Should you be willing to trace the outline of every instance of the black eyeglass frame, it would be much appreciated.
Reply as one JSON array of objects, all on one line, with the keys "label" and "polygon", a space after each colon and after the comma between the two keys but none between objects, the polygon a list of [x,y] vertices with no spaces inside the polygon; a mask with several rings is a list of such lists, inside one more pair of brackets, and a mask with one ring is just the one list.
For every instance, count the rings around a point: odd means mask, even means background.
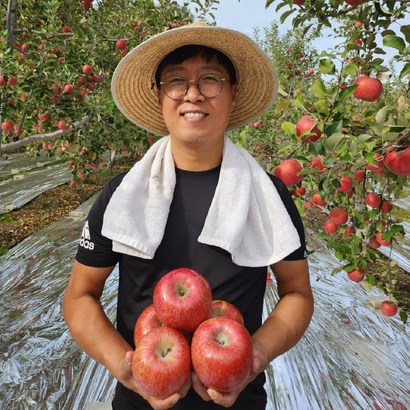
[{"label": "black eyeglass frame", "polygon": [[[163,81],[159,82],[158,86],[162,88],[163,92],[172,100],[179,100],[185,97],[189,89],[191,83],[195,84],[199,92],[203,97],[208,98],[214,98],[218,96],[222,92],[225,81],[230,83],[231,81],[216,74],[207,73],[199,77],[198,81],[192,80],[187,81],[184,77],[179,76],[175,75],[168,77]],[[211,96],[207,96],[203,94],[200,85],[201,79],[209,76],[216,77],[220,82],[220,88],[219,92],[215,95]],[[171,97],[165,90],[164,84],[170,79],[175,78],[185,82],[185,90],[184,94],[179,97]]]}]

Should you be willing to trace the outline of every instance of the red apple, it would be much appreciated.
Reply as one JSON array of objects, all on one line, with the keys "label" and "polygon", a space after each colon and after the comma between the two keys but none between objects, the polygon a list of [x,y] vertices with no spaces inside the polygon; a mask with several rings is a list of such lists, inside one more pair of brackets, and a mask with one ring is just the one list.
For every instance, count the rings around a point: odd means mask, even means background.
[{"label": "red apple", "polygon": [[338,229],[338,225],[332,221],[330,220],[326,220],[328,221],[325,221],[323,226],[325,231],[326,232],[330,234],[334,234],[337,230]]},{"label": "red apple", "polygon": [[231,303],[227,301],[223,300],[213,300],[211,306],[211,312],[210,317],[227,317],[237,321],[243,325],[244,323],[243,317],[241,313],[237,307]]},{"label": "red apple", "polygon": [[382,302],[380,307],[381,313],[385,315],[386,316],[394,316],[397,312],[398,309],[397,304],[392,301],[388,300],[386,300]]},{"label": "red apple", "polygon": [[232,392],[243,384],[249,375],[252,368],[253,358],[253,346],[251,337],[245,327],[236,321],[226,317],[215,317],[207,320],[199,325],[193,336],[191,344],[191,351],[192,363],[195,373],[203,384],[207,387],[226,393]]},{"label": "red apple", "polygon": [[9,86],[13,86],[17,84],[17,77],[12,75],[9,75],[7,82],[7,83]]},{"label": "red apple", "polygon": [[93,70],[91,66],[87,64],[82,67],[82,72],[87,75],[91,74],[92,70]]},{"label": "red apple", "polygon": [[305,195],[306,191],[305,187],[301,186],[297,187],[296,188],[294,194],[297,197],[301,197]]},{"label": "red apple", "polygon": [[158,318],[153,304],[151,304],[142,311],[140,315],[137,319],[134,329],[134,342],[136,346],[141,339],[142,337],[152,330],[159,327],[163,327],[164,325]]},{"label": "red apple", "polygon": [[372,78],[367,76],[363,76],[358,78],[354,81],[353,85],[358,85],[353,94],[356,98],[367,101],[372,102],[378,100],[381,95],[383,87],[381,82],[376,78]]},{"label": "red apple", "polygon": [[103,75],[99,74],[96,74],[94,78],[96,83],[101,83],[105,80],[104,79]]},{"label": "red apple", "polygon": [[393,204],[390,201],[386,200],[382,200],[381,207],[382,212],[385,213],[389,213],[391,212],[393,208]]},{"label": "red apple", "polygon": [[3,75],[0,75],[0,86],[6,86],[7,83]]},{"label": "red apple", "polygon": [[382,236],[383,236],[383,232],[378,232],[376,235],[376,239],[379,244],[383,246],[389,246],[391,242],[391,241],[387,239],[383,239]]},{"label": "red apple", "polygon": [[361,4],[367,1],[368,0],[345,0],[346,3],[352,6],[356,6]]},{"label": "red apple", "polygon": [[127,41],[124,39],[120,39],[116,41],[116,46],[119,50],[123,50],[126,49],[127,45]]},{"label": "red apple", "polygon": [[46,112],[44,113],[38,113],[38,119],[41,121],[47,121],[50,117],[50,112]]},{"label": "red apple", "polygon": [[353,178],[348,175],[343,175],[340,179],[340,187],[336,189],[338,190],[336,191],[343,192],[348,192],[351,190],[353,183]]},{"label": "red apple", "polygon": [[68,93],[66,94],[70,94],[74,93],[74,87],[70,84],[65,84],[63,88],[63,92]]},{"label": "red apple", "polygon": [[372,248],[377,249],[382,245],[377,241],[376,237],[371,237],[369,240],[369,244]]},{"label": "red apple", "polygon": [[314,193],[311,199],[311,202],[319,206],[326,206],[327,203],[323,200],[318,192],[317,192],[315,193]]},{"label": "red apple", "polygon": [[305,2],[305,0],[292,0],[292,3],[296,5],[300,5],[299,6],[304,4]]},{"label": "red apple", "polygon": [[354,175],[355,180],[356,180],[360,182],[364,180],[365,178],[365,171],[363,170],[357,170]]},{"label": "red apple", "polygon": [[9,132],[14,131],[14,123],[10,121],[4,121],[1,125],[2,130],[6,132]]},{"label": "red apple", "polygon": [[355,282],[361,282],[364,278],[365,276],[364,269],[361,267],[358,268],[348,272],[348,275],[349,279]]},{"label": "red apple", "polygon": [[313,156],[310,164],[307,165],[308,167],[313,168],[313,167],[318,169],[319,174],[323,173],[325,166],[324,166],[322,161],[319,157],[315,156]]},{"label": "red apple", "polygon": [[69,129],[70,127],[70,126],[67,122],[66,120],[60,120],[59,122],[58,120],[57,126],[59,129],[64,131]]},{"label": "red apple", "polygon": [[211,310],[212,292],[207,280],[199,273],[189,268],[179,268],[169,272],[160,279],[154,288],[153,301],[159,320],[165,324],[185,332],[191,332],[195,330],[199,324],[208,318]]},{"label": "red apple", "polygon": [[331,221],[338,225],[344,225],[348,220],[348,213],[347,211],[343,209],[338,207],[335,207],[331,209],[329,213],[329,217]]},{"label": "red apple", "polygon": [[385,157],[383,162],[387,169],[396,175],[410,176],[410,147],[408,147],[401,151],[393,150],[388,153]]},{"label": "red apple", "polygon": [[287,159],[275,167],[274,175],[281,179],[287,187],[294,185],[298,183],[303,179],[303,175],[297,175],[302,169],[302,167],[298,161],[291,159]]},{"label": "red apple", "polygon": [[177,330],[168,326],[165,326],[154,329],[148,333],[140,340],[135,349],[132,364],[132,373],[134,378],[145,394],[161,399],[168,397],[175,393],[179,392],[190,377],[191,371],[191,366],[190,349],[187,341],[183,334]]},{"label": "red apple", "polygon": [[366,204],[367,205],[373,208],[379,208],[381,204],[381,197],[377,194],[373,192],[371,192],[366,195],[364,200]]},{"label": "red apple", "polygon": [[344,235],[347,237],[352,236],[354,233],[355,235],[355,228],[349,225],[345,229]]},{"label": "red apple", "polygon": [[[296,136],[301,137],[304,142],[315,141],[319,139],[321,135],[321,131],[317,128],[316,123],[317,125],[317,120],[312,116],[302,116],[298,121],[296,125]],[[301,134],[306,133],[303,135]]]}]

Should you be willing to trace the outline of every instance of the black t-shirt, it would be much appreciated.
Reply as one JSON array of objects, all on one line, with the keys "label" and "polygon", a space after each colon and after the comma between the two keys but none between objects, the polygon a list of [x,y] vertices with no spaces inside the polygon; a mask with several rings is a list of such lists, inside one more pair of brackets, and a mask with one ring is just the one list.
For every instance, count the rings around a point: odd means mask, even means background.
[{"label": "black t-shirt", "polygon": [[[107,267],[119,263],[119,281],[117,315],[117,329],[130,345],[134,347],[133,336],[135,321],[144,308],[152,303],[153,290],[158,280],[170,270],[182,267],[194,269],[203,275],[211,285],[213,298],[226,300],[233,304],[241,311],[247,329],[251,335],[261,326],[263,303],[267,273],[267,266],[252,268],[239,266],[233,263],[230,254],[221,248],[200,243],[196,241],[201,231],[218,182],[220,167],[208,171],[196,172],[176,170],[176,185],[163,240],[157,250],[153,259],[145,259],[117,253],[112,251],[112,241],[101,235],[103,216],[107,205],[113,193],[122,180],[125,174],[120,175],[112,179],[103,190],[91,209],[81,237],[76,258],[82,264],[95,267]],[[274,176],[269,175],[286,207],[299,234],[302,246],[284,259],[296,260],[305,258],[305,239],[302,221],[289,192],[281,180]],[[263,387],[266,377],[262,374],[242,392],[232,409],[247,410],[251,408],[255,410],[264,409],[266,404],[266,394]],[[118,383],[112,407],[117,410],[150,409],[149,404],[138,395]],[[204,402],[192,389],[186,397],[180,400],[174,408],[180,410],[220,409],[222,407],[212,402]]]}]

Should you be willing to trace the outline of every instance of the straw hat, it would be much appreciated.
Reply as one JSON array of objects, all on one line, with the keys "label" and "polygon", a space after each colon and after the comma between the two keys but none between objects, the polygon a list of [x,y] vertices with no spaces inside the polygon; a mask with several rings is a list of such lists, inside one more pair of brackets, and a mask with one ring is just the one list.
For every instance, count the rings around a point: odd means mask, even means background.
[{"label": "straw hat", "polygon": [[231,114],[228,129],[236,128],[245,125],[258,117],[270,108],[277,96],[278,88],[277,73],[270,60],[254,41],[244,34],[234,30],[210,26],[203,23],[194,23],[161,33],[149,39],[130,51],[119,63],[113,75],[111,89],[114,101],[120,110],[130,121],[143,128],[158,135],[167,135],[168,131],[163,119],[158,102],[157,90],[151,85],[155,84],[155,74],[158,66],[164,57],[177,48],[187,45],[201,45],[219,50],[231,60],[236,70],[239,89],[235,106]]}]

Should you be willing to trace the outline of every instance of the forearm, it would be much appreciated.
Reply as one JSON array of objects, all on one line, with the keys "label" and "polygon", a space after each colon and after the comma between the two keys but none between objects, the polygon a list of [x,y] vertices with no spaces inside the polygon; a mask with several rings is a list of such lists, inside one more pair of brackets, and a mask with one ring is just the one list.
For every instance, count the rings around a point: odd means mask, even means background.
[{"label": "forearm", "polygon": [[310,322],[313,312],[313,298],[310,292],[303,293],[299,292],[287,294],[281,298],[274,310],[270,314],[263,324],[253,335],[253,339],[256,344],[265,357],[268,363],[277,357],[292,348],[300,339],[306,330]]},{"label": "forearm", "polygon": [[73,300],[65,301],[63,308],[63,314],[72,335],[82,350],[94,359],[105,366],[114,377],[118,378],[118,364],[124,357],[126,352],[132,350],[131,346],[124,340],[107,317],[99,301],[88,295],[84,295]]}]

